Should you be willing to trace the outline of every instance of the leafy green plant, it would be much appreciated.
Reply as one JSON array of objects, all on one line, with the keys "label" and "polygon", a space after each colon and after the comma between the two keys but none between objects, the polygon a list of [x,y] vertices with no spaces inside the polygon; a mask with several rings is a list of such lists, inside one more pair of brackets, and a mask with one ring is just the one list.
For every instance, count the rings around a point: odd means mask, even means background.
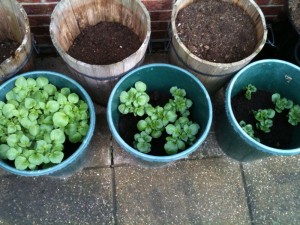
[{"label": "leafy green plant", "polygon": [[250,84],[249,84],[243,89],[246,90],[245,94],[245,98],[249,100],[251,100],[252,96],[252,92],[253,93],[257,91],[257,89],[254,85]]},{"label": "leafy green plant", "polygon": [[118,107],[119,111],[123,114],[133,113],[136,116],[143,116],[145,112],[145,109],[148,105],[150,98],[146,92],[147,87],[146,86],[143,82],[139,81],[135,83],[135,87],[131,87],[129,91],[122,91],[120,95],[120,100],[121,104]]},{"label": "leafy green plant", "polygon": [[300,124],[300,106],[298,105],[294,105],[294,106],[290,108],[288,115],[288,121],[291,125],[296,126],[299,122]]},{"label": "leafy green plant", "polygon": [[280,113],[285,109],[289,109],[293,107],[293,101],[289,100],[285,98],[281,98],[280,94],[276,93],[274,93],[271,98],[272,98],[272,102],[275,104],[275,108],[276,112]]},{"label": "leafy green plant", "polygon": [[256,127],[262,131],[266,133],[268,133],[271,131],[270,129],[273,125],[272,117],[273,119],[275,115],[275,111],[272,109],[260,109],[257,111],[253,111],[255,119],[259,122],[256,123]]},{"label": "leafy green plant", "polygon": [[63,88],[59,90],[45,77],[38,77],[37,79],[20,77],[16,81],[13,89],[6,93],[6,102],[0,101],[0,158],[4,160],[9,160],[14,161],[15,169],[22,170],[30,169],[34,170],[41,166],[47,167],[51,165],[60,163],[64,157],[64,144],[67,138],[72,143],[81,142],[89,130],[88,119],[89,121],[88,106],[76,93],[71,93],[70,88]]},{"label": "leafy green plant", "polygon": [[[134,136],[134,147],[138,150],[144,153],[149,153],[151,150],[151,142],[152,138],[160,138],[164,132],[171,136],[166,137],[166,143],[164,146],[165,151],[169,154],[174,154],[181,150],[185,149],[187,145],[191,145],[195,140],[200,127],[197,123],[192,122],[187,118],[190,114],[189,109],[192,105],[192,101],[186,98],[186,91],[175,86],[170,88],[170,92],[173,98],[163,106],[158,106],[154,107],[149,103],[150,97],[146,92],[147,88],[146,84],[140,81],[135,83],[135,88],[130,88],[129,91],[123,91],[120,95],[120,104],[118,108],[121,114],[133,113],[135,116],[146,117],[138,121],[137,128],[140,132]],[[141,95],[145,99],[134,104]]]},{"label": "leafy green plant", "polygon": [[246,122],[242,120],[239,124],[244,131],[252,138],[257,141],[260,142],[260,139],[259,138],[255,137],[253,128],[251,124],[246,124]]}]

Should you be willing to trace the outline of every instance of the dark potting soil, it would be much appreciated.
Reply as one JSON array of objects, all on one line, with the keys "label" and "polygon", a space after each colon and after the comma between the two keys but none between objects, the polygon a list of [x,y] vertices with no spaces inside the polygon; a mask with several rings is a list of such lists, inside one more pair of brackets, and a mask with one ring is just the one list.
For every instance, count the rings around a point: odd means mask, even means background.
[{"label": "dark potting soil", "polygon": [[67,53],[74,58],[83,62],[94,65],[106,65],[116,63],[121,61],[132,54],[138,50],[142,43],[137,35],[131,30],[127,27],[119,23],[113,22],[108,22],[102,21],[94,26],[86,27],[76,38],[73,44],[70,48]]},{"label": "dark potting soil", "polygon": [[238,123],[243,119],[247,124],[251,124],[253,128],[255,137],[259,138],[261,143],[270,147],[278,148],[283,149],[290,149],[289,145],[291,142],[294,126],[290,125],[287,118],[288,110],[285,110],[281,113],[276,113],[273,119],[273,126],[270,128],[272,132],[265,133],[257,129],[255,124],[257,122],[253,114],[253,110],[256,111],[259,109],[267,109],[271,108],[275,110],[275,106],[271,99],[272,93],[260,90],[256,90],[258,91],[254,93],[253,92],[251,100],[247,100],[244,95],[245,91],[242,91],[232,98],[231,102],[234,115]]},{"label": "dark potting soil", "polygon": [[[118,126],[120,135],[125,142],[133,148],[134,136],[136,133],[140,133],[140,132],[137,128],[137,124],[139,120],[144,119],[147,117],[145,116],[141,117],[137,116],[136,117],[132,114],[120,114],[119,122]],[[167,154],[164,149],[164,145],[166,142],[165,137],[166,139],[167,135],[164,131],[162,135],[160,138],[152,138],[151,145],[151,152],[147,153],[149,154],[157,156],[166,156]],[[168,93],[153,92],[149,93],[150,98],[150,102],[149,103],[154,107],[160,105],[158,106],[163,106],[168,102],[171,97],[172,96]]]},{"label": "dark potting soil", "polygon": [[178,12],[176,20],[176,27],[180,38],[186,47],[195,55],[202,59],[213,62],[220,63],[229,63],[241,60],[252,54],[255,48],[257,41],[257,33],[253,22],[250,16],[240,7],[235,4],[218,0],[197,0],[192,3]]},{"label": "dark potting soil", "polygon": [[14,41],[9,39],[5,39],[0,41],[0,63],[1,63],[8,58],[12,56],[13,57],[14,57],[16,49],[18,48],[20,44]]}]

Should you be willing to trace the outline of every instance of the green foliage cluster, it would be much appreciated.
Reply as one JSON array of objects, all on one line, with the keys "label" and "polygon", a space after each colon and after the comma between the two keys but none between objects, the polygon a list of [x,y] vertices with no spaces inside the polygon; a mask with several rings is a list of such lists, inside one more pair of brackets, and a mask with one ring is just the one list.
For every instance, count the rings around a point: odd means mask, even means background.
[{"label": "green foliage cluster", "polygon": [[[285,98],[282,98],[279,93],[274,93],[271,97],[271,99],[275,106],[275,110],[271,109],[260,109],[257,111],[253,111],[254,116],[257,121],[258,121],[256,124],[256,128],[266,133],[268,133],[272,130],[270,129],[273,125],[273,121],[272,120],[275,116],[276,112],[281,114],[284,110],[288,110],[288,115],[287,113],[288,121],[289,123],[294,126],[298,125],[299,122],[300,124],[300,106],[296,104],[294,104],[292,100],[289,100]],[[247,134],[251,137],[258,141],[258,138],[255,137],[254,134],[253,128],[251,124],[246,124],[245,121],[240,121],[240,125]],[[245,94],[245,98],[249,100],[251,100],[251,95],[252,93],[257,91],[257,88],[251,84],[249,84],[244,88],[242,89],[246,90]]]},{"label": "green foliage cluster", "polygon": [[60,163],[63,159],[64,155],[63,151],[66,138],[72,143],[81,142],[86,135],[89,128],[88,121],[89,119],[88,106],[76,93],[72,93],[69,88],[63,88],[59,90],[45,77],[38,77],[38,79],[19,77],[16,81],[13,89],[6,93],[6,102],[0,101],[0,159],[14,161],[15,169],[22,170],[30,169],[35,170],[39,166],[48,167],[54,164]]},{"label": "green foliage cluster", "polygon": [[259,138],[255,137],[253,128],[251,124],[246,124],[246,122],[242,120],[239,124],[244,131],[252,138],[257,141],[260,142],[260,139]]},{"label": "green foliage cluster", "polygon": [[298,105],[292,105],[294,106],[290,108],[288,115],[288,121],[291,125],[296,126],[299,122],[300,124],[300,106]]},{"label": "green foliage cluster", "polygon": [[276,112],[280,113],[285,109],[289,109],[293,107],[293,101],[289,100],[285,98],[281,98],[281,97],[279,93],[274,93],[271,98],[272,98],[272,102],[275,104],[275,108]]},{"label": "green foliage cluster", "polygon": [[251,100],[252,96],[252,92],[253,93],[257,91],[257,89],[254,85],[250,84],[249,84],[243,89],[246,90],[245,93],[245,98],[249,100]]},{"label": "green foliage cluster", "polygon": [[268,133],[271,131],[270,129],[273,125],[272,117],[273,119],[275,115],[275,111],[272,109],[260,109],[257,111],[253,111],[255,119],[259,122],[256,123],[256,127],[262,131],[266,133]]},{"label": "green foliage cluster", "polygon": [[153,107],[149,102],[150,98],[146,92],[147,87],[145,83],[139,81],[128,91],[123,91],[120,95],[120,104],[118,108],[121,114],[133,113],[135,116],[146,117],[138,121],[137,128],[140,132],[134,135],[134,147],[138,150],[144,153],[149,153],[151,150],[151,142],[152,138],[160,138],[164,131],[168,134],[164,148],[167,154],[176,154],[178,150],[182,150],[186,148],[186,145],[191,145],[195,139],[200,127],[197,123],[194,123],[187,118],[190,114],[189,109],[192,105],[192,101],[186,97],[186,91],[177,87],[171,87],[170,92],[173,98],[163,106],[159,106]]}]

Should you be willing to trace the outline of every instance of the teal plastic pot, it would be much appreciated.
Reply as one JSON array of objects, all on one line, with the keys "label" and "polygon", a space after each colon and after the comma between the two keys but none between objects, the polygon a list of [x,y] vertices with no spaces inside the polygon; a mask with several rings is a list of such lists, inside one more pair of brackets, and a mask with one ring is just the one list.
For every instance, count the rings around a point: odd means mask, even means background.
[{"label": "teal plastic pot", "polygon": [[[134,156],[144,161],[155,163],[168,163],[183,158],[198,149],[207,136],[211,126],[212,120],[212,107],[210,97],[201,82],[190,73],[185,70],[178,67],[167,64],[149,64],[135,69],[122,78],[115,86],[109,98],[107,110],[107,118],[109,127],[114,138],[122,148]],[[122,139],[118,131],[118,123],[120,114],[118,110],[120,92],[127,90],[134,85],[136,81],[141,81],[147,84],[147,92],[150,92],[154,90],[168,92],[171,87],[174,86],[185,89],[187,93],[187,97],[193,101],[193,107],[190,109],[191,115],[190,119],[200,125],[201,129],[199,132],[197,139],[193,145],[181,152],[173,155],[163,156],[155,156],[150,154],[152,153],[146,154],[142,153],[132,147]]]},{"label": "teal plastic pot", "polygon": [[216,135],[218,143],[224,152],[229,156],[239,161],[244,161],[244,162],[262,158],[273,155],[279,155],[283,156],[299,154],[300,152],[300,126],[298,125],[294,132],[292,141],[289,149],[280,149],[269,147],[254,140],[245,133],[239,125],[238,121],[235,119],[231,105],[231,99],[241,91],[247,84],[252,84],[259,89],[274,93],[276,92],[285,97],[292,100],[297,104],[300,104],[300,97],[299,93],[300,81],[300,68],[290,63],[279,60],[270,59],[268,60],[262,60],[250,64],[236,74],[229,84],[226,91],[223,112],[219,114],[216,124]]},{"label": "teal plastic pot", "polygon": [[[26,170],[22,171],[16,169],[8,164],[4,160],[0,160],[0,167],[8,172],[16,174],[22,176],[40,176],[44,175],[59,176],[69,176],[82,166],[85,158],[85,154],[93,134],[95,126],[95,111],[93,103],[88,93],[84,90],[82,86],[72,79],[64,75],[58,73],[47,71],[37,71],[33,72],[30,72],[19,75],[7,81],[0,86],[0,100],[5,102],[5,97],[6,93],[12,89],[17,78],[21,76],[28,78],[35,78],[43,76],[48,78],[50,83],[54,85],[59,89],[65,87],[70,88],[72,92],[77,93],[83,101],[84,100],[88,105],[90,119],[89,126],[89,130],[86,136],[76,151],[71,155],[60,163],[56,165],[46,169],[32,170],[34,171]],[[68,149],[63,150],[67,151]]]}]

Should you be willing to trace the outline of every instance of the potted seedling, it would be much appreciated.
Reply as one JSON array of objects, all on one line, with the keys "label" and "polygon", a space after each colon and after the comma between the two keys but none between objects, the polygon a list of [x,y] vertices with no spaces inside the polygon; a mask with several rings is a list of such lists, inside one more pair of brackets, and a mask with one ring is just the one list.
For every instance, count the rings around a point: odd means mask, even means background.
[{"label": "potted seedling", "polygon": [[297,136],[299,129],[300,116],[299,109],[300,98],[297,92],[300,79],[300,68],[290,63],[279,60],[262,60],[253,63],[247,66],[236,75],[230,83],[227,89],[225,99],[225,113],[219,116],[216,129],[217,140],[225,153],[234,158],[241,161],[248,161],[261,158],[272,155],[292,155],[300,153],[300,142]]},{"label": "potted seedling", "polygon": [[[147,85],[141,81],[136,81],[135,87],[131,87],[128,91],[122,91],[120,95],[120,104],[118,108],[120,112],[125,115],[131,113],[135,116],[139,116],[140,118],[136,125],[136,129],[137,133],[134,136],[133,147],[143,153],[147,153],[151,152],[151,140],[161,138],[165,139],[164,145],[159,148],[163,147],[167,155],[176,154],[179,150],[184,150],[196,140],[196,136],[200,128],[199,124],[190,121],[189,116],[190,114],[189,109],[193,104],[191,100],[186,98],[186,91],[175,86],[170,88],[171,99],[162,106],[158,105],[155,107],[149,103],[150,97],[146,91]],[[127,120],[124,117],[124,122]]]},{"label": "potted seedling", "polygon": [[93,105],[88,95],[81,86],[69,78],[63,75],[55,73],[42,71],[38,71],[20,75],[5,83],[1,87],[0,116],[1,120],[0,127],[1,136],[0,141],[0,166],[10,172],[26,176],[50,175],[61,174],[74,171],[74,166],[83,155],[90,140],[94,129],[95,118]]},{"label": "potted seedling", "polygon": [[137,157],[150,162],[170,162],[185,157],[189,154],[197,149],[206,137],[211,126],[212,112],[210,98],[202,84],[188,72],[177,67],[166,64],[151,64],[136,69],[128,74],[118,82],[110,96],[107,111],[108,124],[116,141],[127,151]]}]

